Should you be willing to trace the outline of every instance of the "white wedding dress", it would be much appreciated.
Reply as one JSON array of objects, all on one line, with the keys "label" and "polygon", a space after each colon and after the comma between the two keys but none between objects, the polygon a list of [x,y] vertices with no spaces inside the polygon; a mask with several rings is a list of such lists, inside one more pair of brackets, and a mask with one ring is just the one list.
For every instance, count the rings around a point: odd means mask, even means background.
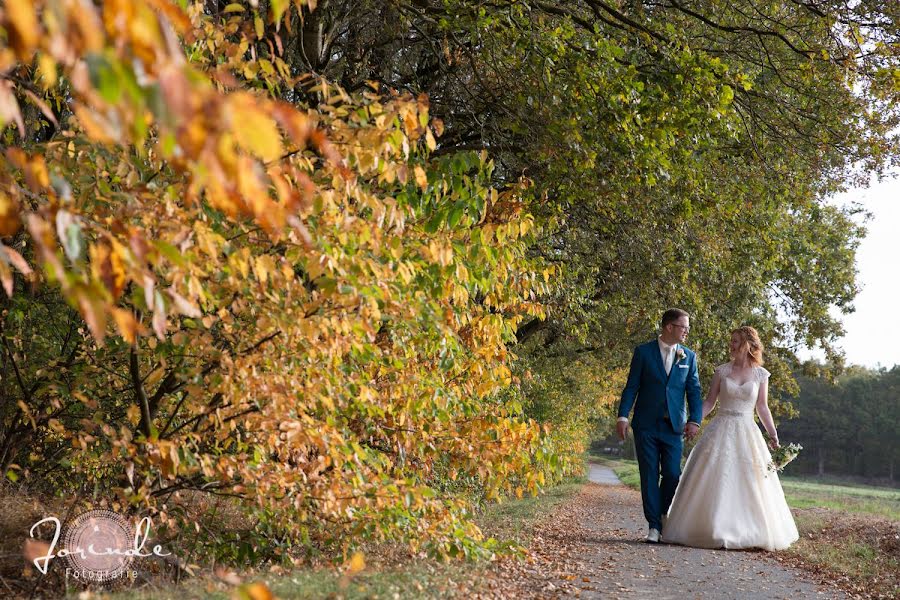
[{"label": "white wedding dress", "polygon": [[779,550],[789,547],[799,536],[776,472],[767,469],[772,457],[754,418],[754,410],[761,384],[770,374],[763,367],[755,367],[751,379],[741,384],[730,378],[731,367],[729,363],[716,368],[720,381],[718,415],[710,422],[688,459],[671,505],[662,534],[662,541],[696,547],[737,549],[748,548]]}]

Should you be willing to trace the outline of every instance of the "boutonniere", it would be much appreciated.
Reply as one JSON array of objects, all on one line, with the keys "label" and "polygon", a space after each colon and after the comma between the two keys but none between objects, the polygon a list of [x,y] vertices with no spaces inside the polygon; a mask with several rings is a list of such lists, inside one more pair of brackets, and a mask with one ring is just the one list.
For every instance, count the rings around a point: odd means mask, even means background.
[{"label": "boutonniere", "polygon": [[685,358],[686,356],[686,352],[685,354],[684,350],[680,347],[676,349],[676,358],[679,362]]}]

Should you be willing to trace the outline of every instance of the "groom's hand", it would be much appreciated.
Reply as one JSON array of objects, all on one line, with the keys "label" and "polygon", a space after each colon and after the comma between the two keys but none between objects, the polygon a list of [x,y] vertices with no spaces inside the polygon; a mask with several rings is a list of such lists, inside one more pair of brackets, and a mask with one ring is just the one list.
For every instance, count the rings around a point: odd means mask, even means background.
[{"label": "groom's hand", "polygon": [[616,425],[617,432],[620,439],[625,440],[627,435],[628,421],[618,421]]},{"label": "groom's hand", "polygon": [[689,440],[693,439],[699,432],[699,426],[695,423],[690,422],[685,425],[684,433],[685,437]]}]

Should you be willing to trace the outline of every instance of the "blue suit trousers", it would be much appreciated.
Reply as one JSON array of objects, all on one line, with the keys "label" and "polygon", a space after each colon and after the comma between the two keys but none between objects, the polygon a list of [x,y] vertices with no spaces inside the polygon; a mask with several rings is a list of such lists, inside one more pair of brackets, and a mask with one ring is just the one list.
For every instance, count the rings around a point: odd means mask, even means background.
[{"label": "blue suit trousers", "polygon": [[634,430],[636,454],[640,473],[642,499],[644,514],[650,527],[662,531],[661,516],[667,514],[681,475],[681,460],[683,448],[683,432],[674,432],[670,421],[659,418],[653,426]]}]

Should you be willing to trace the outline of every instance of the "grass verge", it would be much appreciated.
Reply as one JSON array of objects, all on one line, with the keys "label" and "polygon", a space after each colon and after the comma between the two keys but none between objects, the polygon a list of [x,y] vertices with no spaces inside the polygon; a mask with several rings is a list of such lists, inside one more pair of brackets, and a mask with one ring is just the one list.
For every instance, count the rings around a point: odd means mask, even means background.
[{"label": "grass verge", "polygon": [[781,562],[802,568],[813,573],[821,580],[837,585],[858,597],[883,599],[900,597],[900,522],[887,520],[883,518],[828,508],[792,508],[801,538],[786,551],[776,554],[776,558]]},{"label": "grass verge", "polygon": [[[288,572],[272,571],[244,574],[242,585],[236,586],[236,576],[216,577],[207,575],[177,586],[146,587],[108,596],[112,600],[161,600],[176,597],[180,600],[245,598],[254,600],[267,596],[254,596],[251,586],[254,582],[264,583],[275,596],[282,599],[340,598],[344,599],[441,598],[467,598],[477,589],[482,573],[489,567],[486,562],[444,562],[410,555],[406,550],[396,545],[371,546],[366,552],[367,568],[351,576],[335,568],[297,569]],[[529,497],[488,504],[476,514],[475,520],[486,536],[513,541],[524,546],[531,544],[530,532],[534,524],[552,511],[556,506],[574,496],[586,481],[584,477],[577,477],[548,489],[537,497]]]}]

